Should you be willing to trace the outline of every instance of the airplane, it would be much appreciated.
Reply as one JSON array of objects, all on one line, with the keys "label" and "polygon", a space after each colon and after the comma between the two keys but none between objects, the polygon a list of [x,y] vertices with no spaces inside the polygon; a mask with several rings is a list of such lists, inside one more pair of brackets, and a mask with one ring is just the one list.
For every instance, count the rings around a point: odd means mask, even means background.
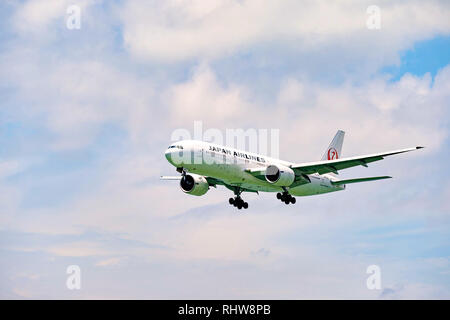
[{"label": "airplane", "polygon": [[368,167],[368,163],[381,160],[388,156],[424,148],[420,146],[392,151],[352,157],[341,158],[341,153],[345,132],[339,129],[323,155],[320,161],[301,163],[296,163],[285,161],[202,141],[192,140],[184,140],[171,144],[165,152],[165,157],[176,169],[182,175],[176,176],[161,176],[161,180],[179,180],[181,190],[185,193],[196,196],[202,196],[212,187],[222,185],[234,192],[235,198],[229,198],[229,204],[240,209],[247,209],[249,204],[241,198],[241,192],[277,192],[276,197],[286,204],[296,204],[296,196],[307,196],[345,190],[347,184],[393,178],[389,176],[381,176],[347,179],[342,180],[338,178],[338,171],[352,167],[359,166]]}]

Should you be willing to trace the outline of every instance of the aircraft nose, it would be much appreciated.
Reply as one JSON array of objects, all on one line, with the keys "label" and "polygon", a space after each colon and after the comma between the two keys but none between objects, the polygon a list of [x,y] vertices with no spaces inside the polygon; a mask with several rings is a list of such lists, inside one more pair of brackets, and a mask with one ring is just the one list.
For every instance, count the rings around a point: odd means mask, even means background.
[{"label": "aircraft nose", "polygon": [[167,160],[171,163],[172,161],[171,156],[171,152],[168,150],[165,151],[165,156]]}]

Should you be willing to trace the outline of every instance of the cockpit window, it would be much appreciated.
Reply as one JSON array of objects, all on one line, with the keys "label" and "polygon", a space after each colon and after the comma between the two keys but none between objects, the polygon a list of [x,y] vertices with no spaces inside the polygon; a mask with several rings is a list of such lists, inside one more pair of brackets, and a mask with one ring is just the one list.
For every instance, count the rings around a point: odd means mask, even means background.
[{"label": "cockpit window", "polygon": [[174,148],[183,149],[183,146],[179,145],[173,145],[168,147],[170,148],[168,149]]}]

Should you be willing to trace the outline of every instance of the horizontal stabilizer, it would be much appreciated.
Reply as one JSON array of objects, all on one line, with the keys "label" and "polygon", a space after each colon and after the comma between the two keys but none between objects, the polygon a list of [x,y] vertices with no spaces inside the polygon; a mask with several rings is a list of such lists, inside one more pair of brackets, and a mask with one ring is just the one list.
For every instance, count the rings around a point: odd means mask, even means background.
[{"label": "horizontal stabilizer", "polygon": [[160,179],[163,180],[179,180],[183,177],[179,176],[161,176]]},{"label": "horizontal stabilizer", "polygon": [[373,177],[359,178],[344,180],[332,181],[331,183],[334,185],[341,185],[346,184],[363,182],[370,181],[386,179],[393,178],[389,176],[379,176],[377,177]]}]

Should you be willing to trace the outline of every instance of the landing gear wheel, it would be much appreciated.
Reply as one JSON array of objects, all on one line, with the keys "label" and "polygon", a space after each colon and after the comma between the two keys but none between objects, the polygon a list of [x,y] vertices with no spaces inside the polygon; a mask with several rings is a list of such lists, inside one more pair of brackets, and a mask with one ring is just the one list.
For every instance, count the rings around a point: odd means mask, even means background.
[{"label": "landing gear wheel", "polygon": [[284,202],[286,205],[291,203],[294,204],[296,203],[296,199],[291,195],[288,192],[286,188],[283,188],[283,193],[277,193],[276,197],[278,197],[276,198],[282,201],[280,202]]},{"label": "landing gear wheel", "polygon": [[229,198],[229,204],[239,209],[243,209],[241,208],[247,209],[248,207],[248,203],[243,200],[240,196],[241,192],[243,192],[239,189],[235,189],[234,192],[236,196],[233,198]]}]

